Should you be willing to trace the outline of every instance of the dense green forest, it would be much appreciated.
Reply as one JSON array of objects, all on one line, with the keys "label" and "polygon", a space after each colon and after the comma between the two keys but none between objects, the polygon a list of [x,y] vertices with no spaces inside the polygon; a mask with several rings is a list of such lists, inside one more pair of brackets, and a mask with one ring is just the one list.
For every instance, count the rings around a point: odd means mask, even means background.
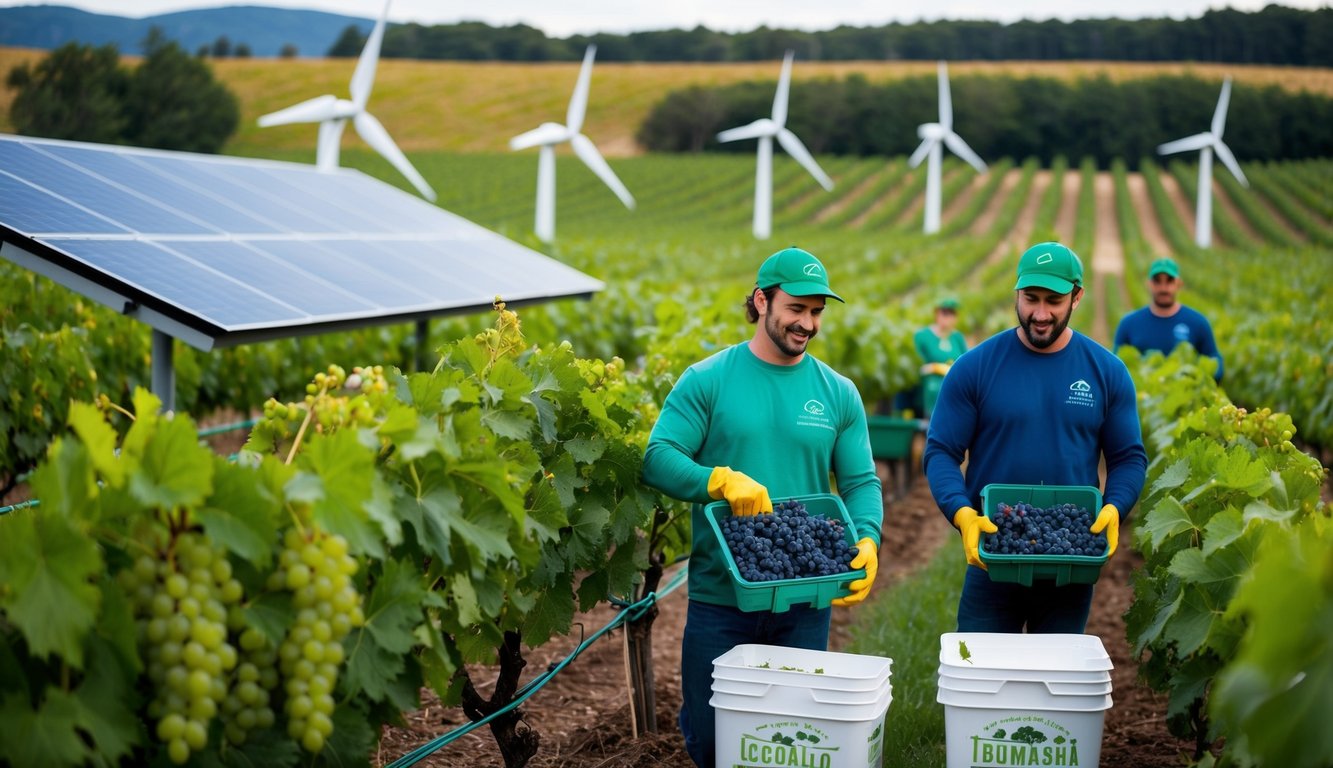
[{"label": "dense green forest", "polygon": [[[963,76],[950,78],[955,127],[973,149],[986,159],[1038,157],[1047,164],[1056,156],[1095,158],[1103,168],[1119,157],[1135,165],[1137,158],[1153,155],[1157,144],[1207,130],[1217,104],[1219,84],[1191,77],[1161,76],[1115,83],[1105,77],[1068,82],[1045,78]],[[919,144],[915,126],[938,119],[937,81],[933,75],[875,84],[858,75],[841,80],[814,80],[792,83],[788,126],[817,154],[905,156]],[[1333,99],[1306,93],[1293,94],[1276,87],[1238,86],[1233,88],[1224,139],[1233,152],[1252,161],[1333,156]],[[771,82],[680,89],[667,95],[646,118],[638,134],[639,143],[650,151],[753,151],[753,141],[718,145],[715,133],[770,114],[775,84]]]},{"label": "dense green forest", "polygon": [[[803,31],[760,27],[747,32],[725,33],[703,27],[555,38],[527,25],[494,27],[478,22],[428,26],[417,24],[392,25],[386,32],[382,55],[389,58],[532,61],[579,59],[587,43],[597,43],[599,61],[746,61],[776,59],[792,48],[802,60],[1073,60],[1189,61],[1333,67],[1333,8],[1326,7],[1311,11],[1271,5],[1253,13],[1229,9],[1209,10],[1199,17],[1180,20],[1168,18],[1141,19],[1025,20],[1007,24],[991,21],[934,21],[866,27],[843,26],[823,31]],[[330,56],[354,57],[360,53],[366,33],[350,25],[328,51]]]}]

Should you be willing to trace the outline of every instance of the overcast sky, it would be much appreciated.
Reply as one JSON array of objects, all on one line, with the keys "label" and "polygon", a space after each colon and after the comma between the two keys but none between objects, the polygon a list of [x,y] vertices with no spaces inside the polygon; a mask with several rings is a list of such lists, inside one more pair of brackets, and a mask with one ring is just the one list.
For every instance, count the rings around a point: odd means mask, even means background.
[{"label": "overcast sky", "polygon": [[[391,21],[433,24],[475,19],[496,25],[523,22],[554,36],[596,32],[622,32],[702,25],[721,31],[745,31],[761,25],[818,30],[845,24],[860,26],[942,19],[986,19],[1007,22],[1023,19],[1132,18],[1169,16],[1176,19],[1199,16],[1207,9],[1229,7],[1250,11],[1261,9],[1271,0],[1237,0],[1228,3],[1211,0],[1175,0],[1166,11],[1161,0],[867,0],[493,0],[487,3],[466,3],[443,0],[394,0],[390,10]],[[233,3],[205,0],[43,0],[51,4],[68,5],[99,13],[140,17],[181,10],[236,5],[256,5],[323,10],[343,14],[368,17],[378,16],[381,0],[255,0]],[[1283,0],[1282,5],[1310,9],[1329,6],[1329,0]],[[0,7],[37,4],[32,0],[0,0]]]}]

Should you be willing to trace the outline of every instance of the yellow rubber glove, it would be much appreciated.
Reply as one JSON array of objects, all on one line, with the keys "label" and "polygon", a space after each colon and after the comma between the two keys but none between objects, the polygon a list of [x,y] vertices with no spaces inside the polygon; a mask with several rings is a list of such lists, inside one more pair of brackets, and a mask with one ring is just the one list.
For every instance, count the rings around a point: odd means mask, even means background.
[{"label": "yellow rubber glove", "polygon": [[851,582],[849,586],[853,591],[850,595],[832,600],[832,605],[843,607],[849,606],[863,601],[869,593],[877,574],[878,564],[878,555],[877,546],[871,538],[866,537],[859,540],[856,545],[859,551],[849,565],[852,570],[864,568],[866,572],[865,578]]},{"label": "yellow rubber glove", "polygon": [[714,499],[725,499],[730,504],[733,514],[739,516],[750,516],[762,513],[772,513],[773,506],[766,487],[744,474],[726,467],[720,466],[714,468],[709,478],[708,487],[709,496]]},{"label": "yellow rubber glove", "polygon": [[953,517],[953,524],[960,530],[967,563],[986,569],[987,567],[979,558],[979,540],[981,532],[994,533],[998,531],[998,527],[991,521],[972,508],[966,506],[959,509]]},{"label": "yellow rubber glove", "polygon": [[951,366],[946,363],[926,363],[921,368],[922,375],[933,375],[944,376],[949,370]]},{"label": "yellow rubber glove", "polygon": [[1090,533],[1097,534],[1105,530],[1107,535],[1108,547],[1107,554],[1108,558],[1115,553],[1118,543],[1118,531],[1120,516],[1117,508],[1111,504],[1106,504],[1102,508],[1090,529]]}]

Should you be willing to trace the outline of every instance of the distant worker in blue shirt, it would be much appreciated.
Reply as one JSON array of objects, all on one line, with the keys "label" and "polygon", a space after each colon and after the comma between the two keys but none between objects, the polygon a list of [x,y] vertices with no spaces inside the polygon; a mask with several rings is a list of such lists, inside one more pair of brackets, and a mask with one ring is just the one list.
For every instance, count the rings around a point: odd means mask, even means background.
[{"label": "distant worker in blue shirt", "polygon": [[1119,324],[1114,337],[1113,349],[1117,350],[1123,345],[1133,347],[1144,353],[1155,350],[1167,356],[1179,344],[1188,343],[1201,355],[1213,358],[1216,362],[1215,379],[1220,381],[1223,374],[1223,362],[1209,322],[1202,314],[1178,302],[1178,293],[1183,284],[1177,263],[1169,258],[1160,258],[1151,264],[1148,275],[1148,287],[1152,297],[1151,303],[1124,316]]},{"label": "distant worker in blue shirt", "polygon": [[960,357],[946,376],[930,423],[923,463],[931,490],[943,514],[960,531],[968,566],[958,610],[959,632],[1043,633],[1083,633],[1090,610],[1093,587],[1085,583],[1056,586],[1054,581],[1035,580],[1031,586],[992,581],[978,553],[980,535],[998,530],[990,520],[979,514],[983,488],[989,484],[1099,486],[1099,461],[1105,457],[1104,504],[1089,529],[1094,533],[1106,532],[1110,555],[1117,546],[1119,525],[1137,501],[1145,480],[1147,461],[1137,412],[1134,384],[1124,363],[1101,345],[1067,326],[1083,295],[1081,261],[1068,247],[1049,241],[1032,246],[1020,258],[1015,289],[1018,326],[995,335]]}]

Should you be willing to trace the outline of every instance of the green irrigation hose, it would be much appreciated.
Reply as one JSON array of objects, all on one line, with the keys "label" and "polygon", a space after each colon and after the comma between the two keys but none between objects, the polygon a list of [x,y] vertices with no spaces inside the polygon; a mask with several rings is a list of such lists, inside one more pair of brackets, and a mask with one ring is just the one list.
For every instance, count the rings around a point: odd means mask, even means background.
[{"label": "green irrigation hose", "polygon": [[518,691],[513,701],[502,708],[480,720],[469,723],[436,738],[389,764],[386,768],[408,768],[460,737],[515,709],[539,690],[584,650],[603,635],[623,623],[636,620],[655,602],[680,586],[686,580],[687,570],[682,568],[660,592],[652,592],[636,602],[628,605],[609,623],[582,642],[566,657],[530,682]]},{"label": "green irrigation hose", "polygon": [[24,501],[10,506],[0,507],[0,516],[10,512],[40,505],[40,500],[34,500]]}]

